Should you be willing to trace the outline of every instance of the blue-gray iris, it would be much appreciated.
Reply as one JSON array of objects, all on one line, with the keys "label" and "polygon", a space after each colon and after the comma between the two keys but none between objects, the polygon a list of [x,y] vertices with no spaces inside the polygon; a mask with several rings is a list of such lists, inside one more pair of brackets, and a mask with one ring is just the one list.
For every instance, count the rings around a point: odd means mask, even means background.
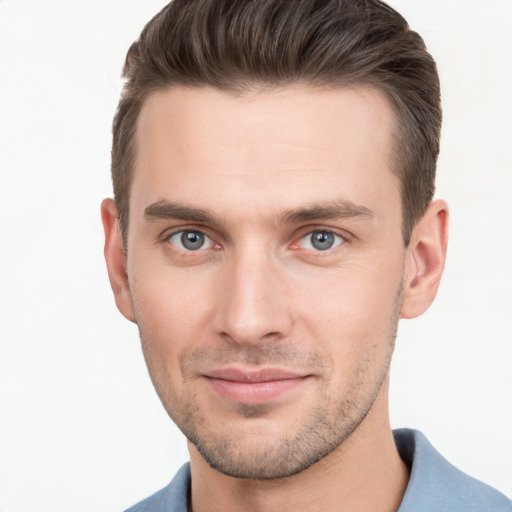
[{"label": "blue-gray iris", "polygon": [[320,250],[326,250],[330,249],[333,245],[335,240],[333,234],[329,232],[321,231],[316,231],[311,234],[311,243],[314,248]]},{"label": "blue-gray iris", "polygon": [[195,231],[184,231],[181,236],[181,242],[185,248],[192,251],[200,249],[203,246],[205,237],[203,233]]}]

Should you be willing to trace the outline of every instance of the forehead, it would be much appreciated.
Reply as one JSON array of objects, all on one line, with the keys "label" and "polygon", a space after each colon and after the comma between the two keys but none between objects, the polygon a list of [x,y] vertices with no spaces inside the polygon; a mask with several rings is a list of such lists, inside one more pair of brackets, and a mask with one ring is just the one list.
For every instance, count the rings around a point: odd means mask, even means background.
[{"label": "forehead", "polygon": [[155,92],[148,97],[139,116],[136,137],[136,162],[130,199],[131,212],[162,199],[182,202],[215,210],[236,211],[279,213],[280,208],[295,208],[305,203],[342,199],[364,204],[378,202],[379,196],[391,193],[399,203],[399,183],[391,169],[393,111],[385,95],[373,88],[319,89],[297,86],[236,96],[210,88],[189,88],[177,87]]}]

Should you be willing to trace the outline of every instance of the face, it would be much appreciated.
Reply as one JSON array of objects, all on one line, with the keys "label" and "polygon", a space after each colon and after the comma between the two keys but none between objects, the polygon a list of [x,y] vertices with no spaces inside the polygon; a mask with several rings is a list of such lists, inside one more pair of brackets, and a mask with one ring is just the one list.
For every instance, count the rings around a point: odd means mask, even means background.
[{"label": "face", "polygon": [[175,88],[151,94],[141,111],[137,131],[137,156],[130,200],[127,271],[131,303],[123,312],[138,323],[144,355],[156,390],[170,416],[213,468],[236,477],[273,478],[296,474],[338,448],[358,428],[382,393],[390,362],[400,308],[405,251],[403,242],[399,182],[391,170],[392,110],[384,95],[370,88],[323,90],[292,87],[235,97],[208,88],[196,89]]}]

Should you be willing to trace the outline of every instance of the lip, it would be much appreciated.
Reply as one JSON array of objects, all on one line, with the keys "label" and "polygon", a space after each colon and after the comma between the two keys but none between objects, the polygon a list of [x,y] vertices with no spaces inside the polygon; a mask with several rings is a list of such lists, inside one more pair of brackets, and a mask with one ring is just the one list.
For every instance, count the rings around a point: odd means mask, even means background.
[{"label": "lip", "polygon": [[310,375],[300,374],[286,370],[269,368],[255,371],[245,371],[237,369],[222,369],[211,371],[204,375],[205,379],[214,391],[224,398],[234,402],[246,404],[262,404],[270,402],[280,397],[289,391],[303,383]]}]

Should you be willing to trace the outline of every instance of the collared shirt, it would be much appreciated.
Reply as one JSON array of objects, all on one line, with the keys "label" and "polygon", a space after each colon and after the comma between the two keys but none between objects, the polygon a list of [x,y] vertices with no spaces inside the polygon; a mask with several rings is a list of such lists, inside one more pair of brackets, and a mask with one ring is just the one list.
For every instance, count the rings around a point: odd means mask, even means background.
[{"label": "collared shirt", "polygon": [[[397,512],[512,512],[512,501],[496,490],[463,473],[448,462],[436,451],[421,432],[407,429],[394,430],[395,443],[402,459],[409,467],[411,472],[409,482],[401,504]],[[187,512],[187,506],[191,480],[189,463],[186,463],[178,472],[170,484],[160,491],[131,508],[125,512]]]}]

